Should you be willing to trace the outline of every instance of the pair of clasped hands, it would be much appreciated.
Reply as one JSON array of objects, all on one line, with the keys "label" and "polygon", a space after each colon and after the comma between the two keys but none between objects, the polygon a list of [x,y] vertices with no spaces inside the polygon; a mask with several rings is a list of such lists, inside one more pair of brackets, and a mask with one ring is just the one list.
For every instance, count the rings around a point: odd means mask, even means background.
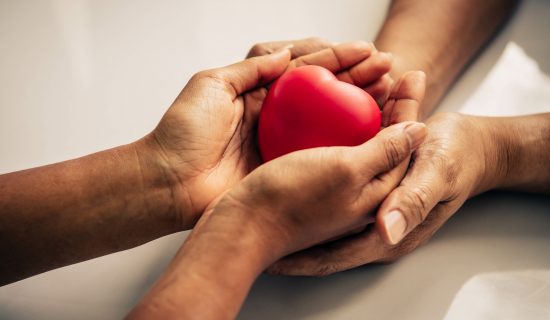
[{"label": "pair of clasped hands", "polygon": [[[290,275],[326,275],[368,263],[391,261],[412,250],[431,236],[474,190],[458,194],[443,188],[430,188],[442,192],[434,197],[418,197],[419,190],[427,184],[446,184],[442,179],[452,173],[439,174],[446,169],[435,165],[445,157],[439,153],[450,151],[455,147],[447,138],[454,133],[449,128],[449,116],[434,117],[425,124],[417,122],[425,88],[425,74],[420,71],[409,72],[394,81],[389,75],[392,63],[392,54],[380,52],[371,44],[362,41],[336,44],[315,40],[301,40],[290,42],[276,42],[253,46],[246,60],[226,67],[199,72],[188,83],[153,132],[137,143],[160,164],[171,183],[175,210],[182,229],[194,229],[165,273],[134,311],[138,314],[153,305],[160,309],[178,305],[176,292],[195,292],[188,304],[204,304],[205,308],[225,304],[230,295],[244,297],[253,281],[262,271]],[[319,65],[333,72],[339,80],[361,87],[374,97],[381,107],[383,129],[372,139],[356,147],[325,147],[297,151],[262,164],[256,142],[257,119],[269,84],[287,71],[303,65]],[[192,279],[175,290],[167,290],[181,279]],[[460,181],[467,183],[476,177],[460,177]],[[201,290],[191,283],[201,279]],[[440,211],[426,219],[430,211]],[[201,298],[208,297],[208,305]]]}]

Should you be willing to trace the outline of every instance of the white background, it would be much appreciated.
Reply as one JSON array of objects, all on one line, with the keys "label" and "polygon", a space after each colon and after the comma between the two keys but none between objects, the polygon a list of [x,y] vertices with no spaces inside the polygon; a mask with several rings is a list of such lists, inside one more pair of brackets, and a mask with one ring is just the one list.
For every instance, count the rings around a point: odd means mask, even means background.
[{"label": "white background", "polygon": [[[151,130],[191,75],[199,70],[227,64],[243,58],[251,45],[257,42],[318,36],[335,41],[373,39],[384,18],[389,1],[292,1],[288,0],[270,1],[116,1],[54,0],[32,1],[0,0],[0,174],[73,158],[136,140]],[[439,319],[443,316],[455,293],[468,278],[481,272],[513,269],[550,268],[550,199],[540,196],[492,193],[470,201],[428,244],[391,266],[368,266],[322,279],[262,276],[255,285],[239,317],[245,319],[293,319],[297,318],[334,319]],[[0,288],[0,319],[109,319],[122,317],[148,288],[170,259],[184,237],[183,233],[166,237],[137,248],[57,270]],[[513,40],[538,62],[545,73],[550,74],[550,44],[548,38],[550,27],[550,1],[533,0],[524,2],[509,24],[470,67],[450,93],[439,110],[458,110],[493,67],[508,41]]]}]

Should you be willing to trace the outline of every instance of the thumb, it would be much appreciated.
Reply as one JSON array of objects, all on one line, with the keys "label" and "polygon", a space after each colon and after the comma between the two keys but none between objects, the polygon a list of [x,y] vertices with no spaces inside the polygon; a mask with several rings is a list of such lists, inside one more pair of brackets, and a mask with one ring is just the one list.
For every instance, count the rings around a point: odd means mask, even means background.
[{"label": "thumb", "polygon": [[224,67],[199,72],[195,77],[211,79],[215,81],[222,81],[230,92],[233,99],[242,94],[261,85],[265,85],[284,73],[290,61],[291,54],[287,46],[273,53],[268,55],[250,58],[240,62]]},{"label": "thumb", "polygon": [[361,160],[360,165],[364,170],[368,171],[368,176],[372,178],[380,175],[394,168],[409,157],[414,150],[420,145],[426,136],[427,131],[425,124],[411,121],[410,121],[387,127],[381,131],[372,139],[363,144],[358,148]]},{"label": "thumb", "polygon": [[409,71],[402,76],[397,82],[393,88],[385,104],[382,109],[382,125],[385,127],[397,123],[410,120],[417,120],[419,117],[420,106],[425,94],[426,80],[426,76],[424,72],[420,71]]},{"label": "thumb", "polygon": [[376,218],[376,223],[378,231],[385,242],[392,245],[399,243],[406,235],[425,220],[428,215],[444,196],[446,182],[431,162],[414,162],[399,186],[390,193],[379,208]]}]

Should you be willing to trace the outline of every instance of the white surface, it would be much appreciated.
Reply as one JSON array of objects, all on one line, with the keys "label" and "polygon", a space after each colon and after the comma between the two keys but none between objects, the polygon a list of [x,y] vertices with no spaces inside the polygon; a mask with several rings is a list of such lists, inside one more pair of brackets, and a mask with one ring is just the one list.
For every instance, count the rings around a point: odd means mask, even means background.
[{"label": "white surface", "polygon": [[[254,42],[303,37],[314,35],[337,41],[372,38],[383,19],[388,1],[313,1],[165,1],[153,4],[147,1],[0,1],[0,137],[0,173],[63,160],[132,141],[152,129],[191,74],[202,69],[229,63],[241,58]],[[505,270],[550,268],[550,199],[540,196],[492,193],[468,202],[427,245],[390,266],[368,266],[322,279],[261,276],[255,285],[240,314],[241,319],[357,319],[441,319],[462,284],[479,273]],[[185,234],[176,234],[130,250],[60,269],[0,288],[0,319],[109,319],[122,317],[155,280],[180,244]],[[550,27],[550,1],[525,1],[512,21],[463,76],[444,102],[440,110],[457,110],[468,100],[498,60],[506,44],[513,40],[539,63],[544,72],[550,73],[550,46],[546,34]]]},{"label": "white surface", "polygon": [[467,114],[487,116],[510,116],[537,113],[550,112],[550,77],[542,72],[537,62],[527,55],[525,51],[517,44],[511,40],[506,46],[501,56],[482,83],[475,91],[468,100],[458,111]]},{"label": "white surface", "polygon": [[475,320],[522,320],[526,319],[537,320],[546,320],[550,318],[550,270],[527,270],[523,271],[500,272],[477,275],[471,279],[462,287],[452,303],[444,320],[460,320],[464,319]]}]

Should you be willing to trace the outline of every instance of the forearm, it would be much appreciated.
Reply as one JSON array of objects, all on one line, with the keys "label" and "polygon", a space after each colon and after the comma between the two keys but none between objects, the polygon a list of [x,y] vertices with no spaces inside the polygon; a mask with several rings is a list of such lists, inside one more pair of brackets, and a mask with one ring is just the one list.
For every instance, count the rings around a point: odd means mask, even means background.
[{"label": "forearm", "polygon": [[427,87],[425,99],[421,107],[421,116],[427,117],[460,72],[495,31],[504,23],[515,7],[517,0],[489,0],[485,1],[465,0],[448,0],[442,1],[420,0],[394,0],[391,4],[387,18],[379,33],[375,42],[378,49],[393,53],[395,60],[392,75],[396,79],[405,72],[411,70],[423,70],[427,75]]},{"label": "forearm", "polygon": [[259,233],[252,219],[240,219],[242,212],[230,210],[202,218],[160,279],[128,316],[133,319],[148,319],[152,318],[167,319],[177,318],[188,319],[231,319],[235,318],[249,290],[257,276],[271,263],[276,260],[277,254],[268,245],[264,234]]},{"label": "forearm", "polygon": [[[497,156],[493,159],[488,159],[487,167],[499,167],[500,171],[495,182],[495,188],[509,189],[550,194],[550,113],[541,114],[517,117],[487,118],[489,131],[494,145],[497,149]],[[495,166],[496,162],[502,165]]]},{"label": "forearm", "polygon": [[0,283],[4,284],[55,268],[121,250],[127,249],[178,230],[179,225],[174,210],[170,187],[160,167],[152,162],[152,158],[137,147],[140,142],[108,150],[77,159],[43,167],[7,174],[0,176],[0,257]]}]

